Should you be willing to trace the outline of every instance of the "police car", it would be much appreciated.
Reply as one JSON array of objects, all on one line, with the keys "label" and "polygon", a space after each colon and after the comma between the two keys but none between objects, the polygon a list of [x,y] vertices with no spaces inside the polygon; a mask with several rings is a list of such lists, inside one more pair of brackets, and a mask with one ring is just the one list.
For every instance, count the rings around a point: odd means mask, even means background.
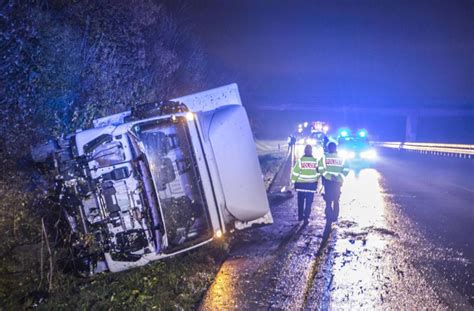
[{"label": "police car", "polygon": [[368,134],[366,130],[358,130],[356,134],[352,135],[349,130],[343,128],[340,132],[338,139],[338,153],[341,157],[345,159],[348,164],[352,167],[369,166],[376,162],[378,156],[377,152],[370,142],[368,138]]}]

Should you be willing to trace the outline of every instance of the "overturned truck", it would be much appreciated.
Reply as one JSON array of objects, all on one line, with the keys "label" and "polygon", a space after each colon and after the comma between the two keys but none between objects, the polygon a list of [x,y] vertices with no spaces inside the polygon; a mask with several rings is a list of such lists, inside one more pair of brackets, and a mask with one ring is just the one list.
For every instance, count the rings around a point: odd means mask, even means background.
[{"label": "overturned truck", "polygon": [[33,149],[32,156],[35,161],[53,163],[57,182],[60,203],[71,232],[75,261],[82,273],[87,275],[108,270],[115,272],[139,266],[201,246],[230,231],[243,229],[254,225],[271,224],[272,220],[253,138],[245,110],[241,103],[237,85],[234,84],[158,103],[142,105],[133,110],[94,120],[94,126]]}]

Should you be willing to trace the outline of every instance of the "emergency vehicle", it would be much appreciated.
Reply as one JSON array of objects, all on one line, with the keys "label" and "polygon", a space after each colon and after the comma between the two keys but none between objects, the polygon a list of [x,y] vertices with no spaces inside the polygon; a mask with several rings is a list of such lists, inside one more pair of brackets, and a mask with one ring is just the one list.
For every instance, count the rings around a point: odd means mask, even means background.
[{"label": "emergency vehicle", "polygon": [[297,129],[296,140],[294,151],[294,160],[298,159],[302,157],[304,153],[304,149],[306,145],[311,145],[313,148],[313,156],[319,159],[324,155],[325,142],[327,141],[327,134],[329,127],[326,123],[319,121],[315,121],[310,124],[306,122],[299,124]]},{"label": "emergency vehicle", "polygon": [[346,129],[341,129],[338,139],[338,154],[347,161],[350,167],[354,167],[369,166],[373,164],[377,159],[377,153],[375,149],[370,142],[368,137],[368,133],[365,129],[361,129],[357,131],[355,135],[351,134],[350,130]]}]

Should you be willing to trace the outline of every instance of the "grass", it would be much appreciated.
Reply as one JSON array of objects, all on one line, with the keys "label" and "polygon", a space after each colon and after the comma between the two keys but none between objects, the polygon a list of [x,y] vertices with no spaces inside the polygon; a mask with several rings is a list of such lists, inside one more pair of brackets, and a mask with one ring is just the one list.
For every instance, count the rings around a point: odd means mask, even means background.
[{"label": "grass", "polygon": [[227,253],[223,245],[209,245],[188,253],[164,260],[155,262],[146,266],[118,273],[104,273],[89,279],[82,279],[63,274],[57,276],[57,284],[62,286],[56,287],[54,293],[40,309],[50,310],[56,309],[104,310],[113,309],[125,309],[174,310],[191,309],[199,302],[212,281]]},{"label": "grass", "polygon": [[260,165],[264,178],[265,188],[268,189],[274,177],[280,168],[281,165],[286,156],[287,155],[283,152],[278,153],[267,154],[259,156]]},{"label": "grass", "polygon": [[[89,278],[78,277],[71,273],[64,273],[59,262],[67,256],[67,250],[62,245],[57,224],[57,209],[47,197],[48,183],[41,179],[33,168],[4,159],[2,163],[4,170],[0,185],[0,258],[0,310],[15,310],[36,307],[40,310],[73,309],[84,310],[133,309],[169,310],[190,309],[198,304],[227,255],[228,245],[225,241],[214,242],[193,251],[150,264],[146,266],[118,273],[105,273]],[[45,241],[42,237],[41,219],[45,220],[48,236],[48,240],[51,245],[53,270],[51,282],[49,282],[49,258]]]},{"label": "grass", "polygon": [[[36,307],[40,310],[72,309],[77,310],[143,309],[152,310],[183,310],[194,309],[199,303],[208,288],[212,283],[222,263],[227,256],[231,240],[214,242],[198,249],[141,267],[118,273],[103,273],[90,278],[80,278],[71,273],[65,273],[60,267],[61,259],[67,257],[67,249],[61,246],[60,234],[57,226],[57,208],[47,196],[49,184],[38,176],[33,168],[4,159],[2,165],[4,169],[3,176],[0,182],[0,257],[0,310],[15,310]],[[266,183],[270,181],[283,160],[282,155],[266,155],[259,158]],[[51,282],[49,282],[49,258],[41,226],[41,219],[45,220],[49,241],[51,245],[53,270]]]}]

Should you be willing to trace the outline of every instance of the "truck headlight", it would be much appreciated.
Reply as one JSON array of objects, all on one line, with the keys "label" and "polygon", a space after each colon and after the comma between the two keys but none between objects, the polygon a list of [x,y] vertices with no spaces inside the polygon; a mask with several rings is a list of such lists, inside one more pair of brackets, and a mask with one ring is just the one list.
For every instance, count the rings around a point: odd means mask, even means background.
[{"label": "truck headlight", "polygon": [[193,121],[194,119],[194,114],[191,112],[187,112],[186,115],[186,119],[189,121]]},{"label": "truck headlight", "polygon": [[360,156],[362,159],[373,160],[377,158],[377,152],[373,149],[371,149],[360,153]]}]

